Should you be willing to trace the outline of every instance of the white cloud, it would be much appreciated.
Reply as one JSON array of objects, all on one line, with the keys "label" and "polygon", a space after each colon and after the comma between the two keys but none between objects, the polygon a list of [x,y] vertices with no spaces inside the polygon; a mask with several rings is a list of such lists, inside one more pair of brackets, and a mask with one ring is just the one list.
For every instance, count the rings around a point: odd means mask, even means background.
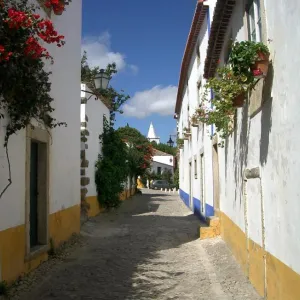
[{"label": "white cloud", "polygon": [[119,71],[123,70],[128,67],[132,72],[133,74],[137,74],[138,70],[138,67],[134,65],[127,65],[126,60],[126,56],[119,52],[113,52],[111,48],[111,35],[106,31],[97,37],[93,36],[90,36],[83,38],[82,45],[82,54],[85,50],[87,53],[89,66],[94,67],[99,66],[100,68],[104,68],[110,63],[115,62],[117,66],[117,70]]},{"label": "white cloud", "polygon": [[168,86],[164,87],[159,85],[152,88],[152,89],[139,92],[136,92],[134,96],[123,106],[124,115],[134,117],[140,118],[144,118],[152,114],[158,114],[163,116],[172,115],[174,114],[175,105],[176,101],[176,97],[178,88],[175,86]]},{"label": "white cloud", "polygon": [[139,68],[135,65],[130,65],[132,64],[128,65],[129,69],[131,70],[134,75],[137,75],[139,71]]}]

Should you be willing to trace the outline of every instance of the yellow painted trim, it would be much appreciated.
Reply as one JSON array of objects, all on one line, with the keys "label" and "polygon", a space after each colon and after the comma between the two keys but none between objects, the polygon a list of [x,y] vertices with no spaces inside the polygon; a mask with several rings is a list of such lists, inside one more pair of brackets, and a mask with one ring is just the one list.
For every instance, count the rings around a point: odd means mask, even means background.
[{"label": "yellow painted trim", "polygon": [[222,238],[226,241],[240,265],[241,265],[244,272],[247,273],[247,243],[245,233],[229,218],[223,213],[220,210],[219,214],[221,229],[221,234]]},{"label": "yellow painted trim", "polygon": [[69,239],[73,233],[80,233],[80,213],[81,215],[80,204],[72,207],[59,211],[49,216],[49,229],[50,237],[53,239],[55,247],[56,246]]},{"label": "yellow painted trim", "polygon": [[[260,246],[251,240],[246,238],[245,234],[227,215],[220,211],[219,215],[221,223],[221,235],[231,249],[233,254],[236,258],[247,276],[260,295],[264,296],[266,290],[266,299],[271,300],[296,300],[300,299],[300,274],[297,273],[288,266],[266,251]],[[266,258],[266,266],[264,262],[264,255]],[[266,273],[266,280],[265,277],[265,271]]]},{"label": "yellow painted trim", "polygon": [[[10,283],[14,280],[37,267],[44,261],[48,259],[48,255],[46,251],[38,256],[31,260],[25,260],[26,254],[26,232],[25,225],[26,224],[0,231],[0,267],[1,279]],[[80,229],[80,204],[72,207],[55,213],[49,216],[49,234],[56,246],[70,237],[74,233],[79,233]]]},{"label": "yellow painted trim", "polygon": [[97,196],[89,196],[91,197],[86,197],[86,201],[89,205],[88,213],[88,217],[92,217],[96,216],[102,212],[104,211],[104,209],[100,207],[99,202],[97,198]]}]

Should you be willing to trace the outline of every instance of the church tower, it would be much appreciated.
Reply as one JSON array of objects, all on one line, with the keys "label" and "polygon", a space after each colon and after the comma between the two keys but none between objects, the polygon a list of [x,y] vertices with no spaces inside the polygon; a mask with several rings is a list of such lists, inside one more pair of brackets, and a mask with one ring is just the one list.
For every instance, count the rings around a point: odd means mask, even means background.
[{"label": "church tower", "polygon": [[156,135],[153,124],[151,123],[153,122],[151,122],[148,133],[147,137],[150,142],[155,141],[158,145],[160,142],[160,138],[156,136]]}]

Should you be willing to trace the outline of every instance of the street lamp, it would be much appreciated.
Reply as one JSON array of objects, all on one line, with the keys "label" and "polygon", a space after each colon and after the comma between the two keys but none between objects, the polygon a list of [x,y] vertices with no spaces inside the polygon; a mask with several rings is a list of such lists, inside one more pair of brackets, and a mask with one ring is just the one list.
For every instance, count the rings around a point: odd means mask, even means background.
[{"label": "street lamp", "polygon": [[173,147],[174,143],[172,139],[171,140],[171,136],[170,135],[169,141],[166,143],[171,147]]},{"label": "street lamp", "polygon": [[[104,70],[105,69],[101,69],[99,73],[95,76],[94,81],[95,86],[98,91],[98,89],[102,90],[106,90],[108,87],[109,82],[111,78]],[[80,90],[83,92],[93,95],[97,96],[94,92],[90,92],[85,90]]]},{"label": "street lamp", "polygon": [[105,69],[101,69],[99,73],[96,75],[94,80],[96,89],[107,89],[109,82],[111,78],[104,70]]}]

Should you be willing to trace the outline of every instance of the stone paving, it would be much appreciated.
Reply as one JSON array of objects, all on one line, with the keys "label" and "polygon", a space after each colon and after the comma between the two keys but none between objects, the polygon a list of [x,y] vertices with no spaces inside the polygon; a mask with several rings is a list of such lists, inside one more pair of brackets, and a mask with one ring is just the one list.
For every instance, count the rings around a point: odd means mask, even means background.
[{"label": "stone paving", "polygon": [[43,275],[43,280],[31,291],[20,298],[27,300],[43,300],[54,299],[63,300],[72,299],[135,300],[152,299],[163,300],[172,299],[217,300],[221,299],[252,300],[261,299],[247,280],[225,244],[220,238],[200,241],[198,237],[198,231],[199,221],[184,205],[177,195],[169,195],[162,192],[143,190],[144,194],[125,201],[119,210],[102,214],[84,224],[82,231],[85,241],[84,245],[76,250],[63,262],[59,264]]}]

